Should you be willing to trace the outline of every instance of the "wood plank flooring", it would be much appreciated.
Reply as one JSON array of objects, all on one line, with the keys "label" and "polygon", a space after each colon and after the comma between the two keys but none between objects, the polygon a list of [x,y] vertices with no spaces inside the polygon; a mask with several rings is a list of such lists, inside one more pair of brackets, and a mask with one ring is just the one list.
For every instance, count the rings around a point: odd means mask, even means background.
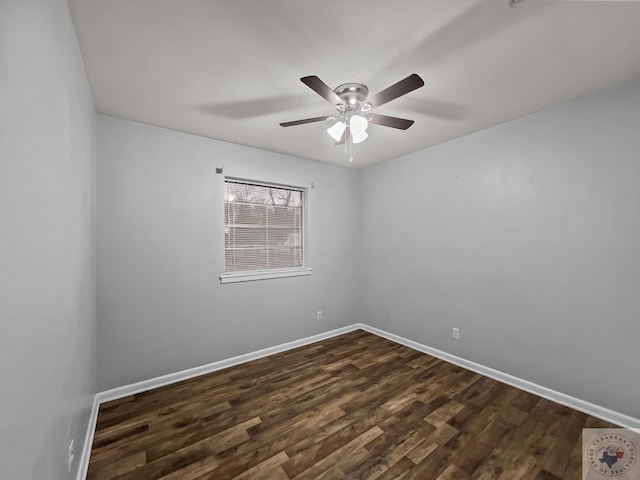
[{"label": "wood plank flooring", "polygon": [[536,480],[580,479],[582,427],[613,427],[613,425],[506,385],[360,330],[344,335],[102,405],[99,413],[88,473],[89,480],[175,480],[312,480],[396,479],[409,480],[527,479]]}]

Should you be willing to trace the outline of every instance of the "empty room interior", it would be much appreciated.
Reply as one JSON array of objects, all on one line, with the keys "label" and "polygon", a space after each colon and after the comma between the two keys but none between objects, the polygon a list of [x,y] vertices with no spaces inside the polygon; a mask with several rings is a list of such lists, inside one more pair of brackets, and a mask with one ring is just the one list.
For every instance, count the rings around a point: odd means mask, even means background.
[{"label": "empty room interior", "polygon": [[9,480],[162,479],[208,480],[398,479],[409,480],[640,478],[635,445],[585,441],[609,428],[632,436],[640,420],[640,1],[463,0],[327,1],[322,2],[182,0],[1,0],[0,5],[0,367],[0,478]]}]

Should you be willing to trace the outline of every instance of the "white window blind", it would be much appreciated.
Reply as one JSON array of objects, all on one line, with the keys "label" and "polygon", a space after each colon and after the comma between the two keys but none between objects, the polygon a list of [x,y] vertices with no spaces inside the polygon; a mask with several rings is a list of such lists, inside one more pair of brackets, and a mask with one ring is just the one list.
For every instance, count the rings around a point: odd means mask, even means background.
[{"label": "white window blind", "polygon": [[248,183],[236,180],[225,179],[225,273],[249,271],[257,271],[303,267],[303,190],[289,187]]}]

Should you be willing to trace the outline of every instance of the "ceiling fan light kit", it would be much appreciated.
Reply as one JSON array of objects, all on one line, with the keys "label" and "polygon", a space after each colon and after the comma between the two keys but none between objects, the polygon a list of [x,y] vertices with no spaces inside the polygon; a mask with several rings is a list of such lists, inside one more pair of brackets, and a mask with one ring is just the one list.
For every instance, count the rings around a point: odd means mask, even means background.
[{"label": "ceiling fan light kit", "polygon": [[[369,98],[369,89],[365,85],[358,83],[347,83],[340,85],[333,90],[317,76],[301,77],[301,81],[335,107],[339,116],[331,116],[317,117],[281,123],[281,126],[286,127],[330,120],[337,120],[337,122],[327,129],[327,133],[339,144],[345,144],[345,152],[347,142],[351,146],[362,142],[368,138],[367,128],[370,123],[403,130],[408,128],[415,122],[411,120],[370,113],[372,109],[406,94],[423,86],[424,82],[421,77],[416,74],[412,74]],[[353,160],[351,154],[349,161]]]},{"label": "ceiling fan light kit", "polygon": [[327,129],[327,133],[337,142],[340,141],[341,138],[346,128],[346,124],[339,120],[335,124]]},{"label": "ceiling fan light kit", "polygon": [[366,132],[368,125],[368,120],[364,117],[357,114],[353,114],[349,120],[350,130],[351,136],[353,143],[358,144],[365,140],[369,136]]}]

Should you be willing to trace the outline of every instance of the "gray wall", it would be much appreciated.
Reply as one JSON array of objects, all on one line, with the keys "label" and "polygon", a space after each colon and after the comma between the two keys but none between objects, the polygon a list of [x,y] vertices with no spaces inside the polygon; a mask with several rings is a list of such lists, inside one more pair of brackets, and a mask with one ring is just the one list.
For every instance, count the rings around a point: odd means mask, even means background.
[{"label": "gray wall", "polygon": [[3,0],[0,4],[0,386],[0,478],[15,480],[67,479],[67,447],[71,436],[76,440],[76,471],[95,386],[95,292],[94,217],[95,113],[66,3],[62,0]]},{"label": "gray wall", "polygon": [[[380,328],[574,396],[640,418],[640,347],[640,86],[638,81],[458,139],[366,170],[362,179],[362,200],[364,205],[361,298],[364,309],[362,320]],[[461,340],[451,338],[451,327],[461,328]]]},{"label": "gray wall", "polygon": [[[357,231],[352,222],[357,217],[356,204],[357,171],[240,146],[105,116],[98,116],[98,158],[97,187],[98,243],[97,251],[98,383],[101,390],[119,386],[219,360],[315,334],[351,323],[356,319],[354,241]],[[308,190],[309,220],[309,264],[313,269],[312,276],[275,279],[222,285],[218,279],[223,270],[223,175],[215,175],[215,168],[223,165],[225,175],[308,187],[313,180],[317,187]],[[324,310],[324,320],[316,321],[316,310]]]}]

